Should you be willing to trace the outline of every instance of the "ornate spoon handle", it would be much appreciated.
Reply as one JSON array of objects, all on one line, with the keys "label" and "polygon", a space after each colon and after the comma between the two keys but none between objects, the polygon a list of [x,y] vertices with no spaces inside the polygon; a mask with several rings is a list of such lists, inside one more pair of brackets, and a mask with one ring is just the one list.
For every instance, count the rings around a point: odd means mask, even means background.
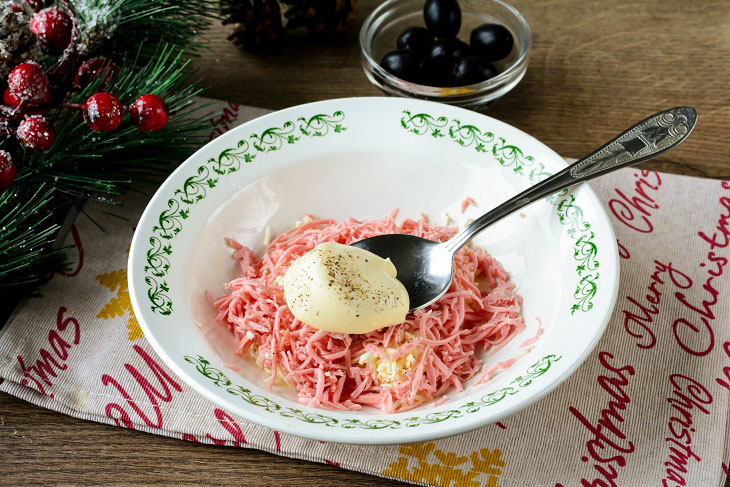
[{"label": "ornate spoon handle", "polygon": [[589,155],[577,161],[565,169],[520,193],[477,219],[443,245],[451,251],[455,252],[484,229],[508,215],[535,201],[584,181],[604,175],[617,169],[650,159],[677,146],[688,137],[695,125],[697,118],[696,109],[689,107],[677,107],[657,113],[643,120]]}]

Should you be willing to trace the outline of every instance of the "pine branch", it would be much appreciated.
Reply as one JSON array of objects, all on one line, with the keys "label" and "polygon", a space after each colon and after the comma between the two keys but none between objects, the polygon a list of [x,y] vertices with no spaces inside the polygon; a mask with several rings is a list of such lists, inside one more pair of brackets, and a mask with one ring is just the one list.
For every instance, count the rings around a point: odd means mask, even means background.
[{"label": "pine branch", "polygon": [[[142,94],[155,94],[164,98],[170,109],[170,118],[166,127],[158,132],[142,133],[133,125],[128,114],[117,131],[100,134],[93,132],[84,121],[79,110],[53,110],[46,116],[53,121],[57,140],[48,151],[35,153],[19,151],[17,141],[0,138],[0,146],[14,153],[14,163],[19,171],[11,187],[0,192],[0,295],[23,295],[66,266],[64,250],[54,246],[60,223],[70,208],[90,198],[113,203],[134,183],[159,183],[175,166],[206,141],[200,134],[206,132],[211,114],[205,108],[193,109],[194,99],[202,91],[191,84],[186,73],[187,60],[182,52],[193,53],[202,48],[197,36],[217,14],[218,2],[214,0],[70,0],[63,5],[70,5],[78,22],[78,36],[75,48],[82,58],[105,56],[121,67],[119,79],[103,89],[117,96],[126,107]],[[99,91],[102,80],[96,80],[81,91],[69,94],[64,103],[81,104],[92,94]],[[53,61],[43,58],[40,63],[48,66]]]},{"label": "pine branch", "polygon": [[155,53],[159,41],[184,49],[189,53],[197,53],[202,47],[198,37],[199,33],[207,28],[211,20],[218,17],[218,1],[211,0],[73,0],[71,4],[79,20],[80,42],[79,46],[81,53],[89,55],[105,55],[112,53],[140,51],[141,60],[151,59]]},{"label": "pine branch", "polygon": [[60,209],[59,203],[54,197],[54,189],[42,184],[34,191],[26,185],[15,185],[12,191],[5,191],[0,194],[0,245],[0,292],[5,294],[8,289],[12,294],[19,295],[38,284],[54,271],[62,270],[67,266],[63,249],[53,249],[53,242],[59,227],[53,218]]},{"label": "pine branch", "polygon": [[[113,132],[102,134],[95,133],[86,125],[80,112],[75,110],[63,110],[56,122],[57,143],[47,152],[30,154],[18,177],[18,182],[28,179],[44,182],[72,200],[87,198],[115,201],[130,184],[137,182],[157,182],[205,141],[200,134],[209,124],[210,113],[200,110],[190,113],[193,98],[202,92],[187,82],[185,71],[187,64],[182,52],[163,45],[153,60],[140,69],[134,69],[134,62],[127,62],[115,84],[105,89],[119,97],[126,106],[143,93],[157,94],[167,101],[171,113],[168,125],[159,132],[141,133],[127,116],[119,129]],[[87,97],[98,90],[97,81],[70,99],[71,103],[83,103]]]}]

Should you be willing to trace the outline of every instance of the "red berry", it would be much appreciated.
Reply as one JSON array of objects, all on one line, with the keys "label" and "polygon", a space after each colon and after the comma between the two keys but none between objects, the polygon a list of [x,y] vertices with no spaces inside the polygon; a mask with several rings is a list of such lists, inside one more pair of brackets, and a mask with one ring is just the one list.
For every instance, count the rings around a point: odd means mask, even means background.
[{"label": "red berry", "polygon": [[30,29],[38,38],[44,50],[51,54],[61,54],[71,41],[72,26],[72,22],[69,16],[62,10],[55,7],[46,8],[34,14],[30,23]]},{"label": "red berry", "polygon": [[[3,93],[3,103],[7,106],[14,109],[20,105],[21,101],[10,92],[9,88],[7,87]],[[23,114],[44,114],[48,111],[48,107],[38,106],[34,106],[23,110]]]},{"label": "red berry", "polygon": [[102,57],[98,57],[86,61],[80,66],[75,75],[74,84],[76,89],[83,89],[90,83],[96,79],[100,79],[99,89],[103,90],[115,83],[119,76],[119,68],[108,59]]},{"label": "red berry", "polygon": [[50,102],[50,92],[48,79],[39,65],[33,62],[28,62],[18,65],[13,69],[8,78],[8,86],[9,94],[16,99],[22,101],[28,101],[35,105],[46,104]]},{"label": "red berry", "polygon": [[3,95],[3,103],[7,106],[12,108],[16,108],[21,104],[21,100],[12,93],[9,88],[5,88]]},{"label": "red berry", "polygon": [[115,130],[121,123],[124,113],[124,107],[116,96],[106,93],[100,92],[89,97],[84,105],[84,118],[86,122],[94,131],[101,132],[107,132]]},{"label": "red berry", "polygon": [[160,97],[155,95],[148,94],[139,97],[133,103],[130,108],[130,113],[136,126],[143,132],[153,132],[161,130],[167,124],[169,117],[169,110],[164,100]]},{"label": "red berry", "polygon": [[9,153],[0,149],[0,190],[3,190],[7,188],[11,185],[15,178],[17,173],[17,170],[13,164],[12,159]]},{"label": "red berry", "polygon": [[43,151],[48,149],[53,144],[55,137],[55,132],[52,125],[46,121],[44,117],[38,115],[34,115],[27,118],[20,123],[17,129],[16,135],[26,148],[35,151]]}]

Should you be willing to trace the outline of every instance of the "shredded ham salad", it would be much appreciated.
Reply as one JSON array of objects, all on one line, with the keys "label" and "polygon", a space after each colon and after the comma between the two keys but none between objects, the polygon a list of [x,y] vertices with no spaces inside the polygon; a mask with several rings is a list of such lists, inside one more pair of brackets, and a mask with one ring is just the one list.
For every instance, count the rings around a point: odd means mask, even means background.
[{"label": "shredded ham salad", "polygon": [[448,292],[433,305],[409,314],[402,324],[359,335],[329,333],[312,328],[296,319],[287,307],[280,281],[289,264],[319,244],[330,241],[347,244],[377,235],[395,233],[409,234],[437,241],[445,241],[456,233],[457,228],[431,225],[423,215],[419,221],[408,219],[397,225],[394,212],[386,219],[358,221],[352,218],[339,222],[306,216],[304,222],[273,240],[260,259],[249,249],[230,239],[226,242],[235,249],[234,256],[240,263],[244,275],[224,285],[231,293],[213,303],[218,310],[217,319],[234,334],[240,355],[252,355],[258,365],[270,374],[266,385],[270,388],[280,380],[296,389],[301,403],[311,406],[340,410],[356,410],[365,405],[378,408],[385,412],[405,411],[442,396],[453,386],[458,392],[463,390],[465,381],[479,374],[483,362],[476,355],[482,350],[499,349],[525,328],[521,312],[521,301],[501,264],[480,248],[466,246],[456,254],[454,279]]}]

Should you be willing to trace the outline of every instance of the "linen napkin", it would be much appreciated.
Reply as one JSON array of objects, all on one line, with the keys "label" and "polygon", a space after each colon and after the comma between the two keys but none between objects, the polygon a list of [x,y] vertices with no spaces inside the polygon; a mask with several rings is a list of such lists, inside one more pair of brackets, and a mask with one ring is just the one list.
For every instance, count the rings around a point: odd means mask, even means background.
[{"label": "linen napkin", "polygon": [[[43,297],[30,299],[21,304],[0,334],[0,389],[37,405],[78,417],[191,441],[262,450],[423,485],[478,487],[545,486],[551,487],[636,485],[697,486],[724,485],[729,455],[730,326],[730,182],[676,176],[637,169],[625,169],[591,183],[609,212],[617,235],[621,261],[621,280],[617,305],[607,331],[589,358],[566,382],[536,404],[496,424],[444,440],[397,446],[364,446],[323,443],[279,433],[251,423],[220,408],[200,396],[169,371],[146,342],[131,307],[127,285],[127,256],[135,225],[152,193],[131,192],[113,218],[102,204],[89,203],[84,210],[102,227],[79,215],[66,241],[75,248],[75,262],[70,273],[56,275],[42,290]],[[262,114],[263,110],[221,103],[223,117],[211,123],[211,138],[236,125]]]}]

